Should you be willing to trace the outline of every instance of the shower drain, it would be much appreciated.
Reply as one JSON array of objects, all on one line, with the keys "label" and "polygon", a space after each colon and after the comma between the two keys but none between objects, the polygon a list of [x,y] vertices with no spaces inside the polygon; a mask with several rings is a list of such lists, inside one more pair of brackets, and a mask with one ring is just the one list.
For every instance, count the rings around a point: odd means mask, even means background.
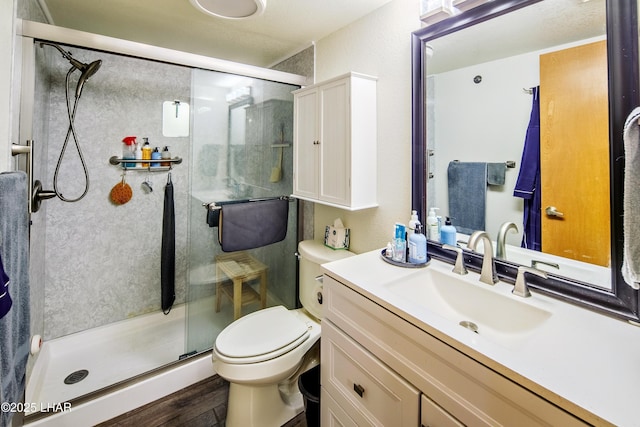
[{"label": "shower drain", "polygon": [[75,384],[83,380],[88,376],[89,372],[88,370],[79,370],[74,372],[70,374],[64,379],[64,383],[68,385]]}]

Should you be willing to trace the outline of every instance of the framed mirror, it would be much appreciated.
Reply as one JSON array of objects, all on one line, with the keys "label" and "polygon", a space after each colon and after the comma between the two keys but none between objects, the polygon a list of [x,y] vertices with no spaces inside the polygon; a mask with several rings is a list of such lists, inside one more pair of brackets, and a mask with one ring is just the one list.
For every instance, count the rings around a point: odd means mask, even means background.
[{"label": "framed mirror", "polygon": [[[562,262],[561,272],[548,269],[549,279],[530,278],[531,285],[541,291],[615,316],[633,320],[638,320],[638,292],[629,287],[621,277],[622,253],[622,191],[624,172],[623,128],[626,117],[639,104],[637,1],[593,0],[586,2],[559,0],[495,0],[412,33],[413,81],[412,204],[424,221],[430,207],[439,207],[448,217],[447,164],[456,160],[464,162],[515,163],[517,167],[506,169],[504,183],[495,189],[487,187],[485,229],[495,240],[499,224],[514,222],[522,232],[523,202],[512,195],[520,167],[527,126],[532,108],[532,95],[527,91],[543,85],[550,91],[541,68],[547,55],[587,45],[602,45],[604,82],[604,121],[608,128],[602,136],[605,162],[601,180],[606,179],[604,199],[597,206],[606,211],[603,236],[606,246],[603,261],[588,261],[601,276],[597,280],[592,272],[585,275],[563,266],[573,265],[574,259],[589,258],[580,250],[576,256],[552,255]],[[497,260],[497,269],[503,280],[514,282],[517,265],[548,255],[534,251],[531,259],[509,258],[509,253],[521,253],[520,243],[522,235],[509,236],[505,260]],[[429,241],[429,249],[435,257],[453,261],[454,253],[442,249],[441,243]],[[480,267],[479,255],[467,251],[464,258],[470,266]],[[591,227],[583,227],[582,234],[594,238]],[[567,239],[551,235],[547,241]],[[582,81],[588,78],[581,73],[575,80]],[[583,207],[576,216],[584,217]]]}]

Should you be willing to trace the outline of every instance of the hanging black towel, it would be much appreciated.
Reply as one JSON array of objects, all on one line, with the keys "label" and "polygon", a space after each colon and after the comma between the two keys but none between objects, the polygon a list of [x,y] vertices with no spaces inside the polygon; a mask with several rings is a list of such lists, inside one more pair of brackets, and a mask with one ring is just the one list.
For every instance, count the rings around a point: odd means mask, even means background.
[{"label": "hanging black towel", "polygon": [[161,303],[162,309],[165,314],[169,313],[175,300],[175,220],[173,190],[173,185],[171,181],[171,175],[169,172],[168,181],[165,187],[164,201],[163,226],[161,256]]},{"label": "hanging black towel", "polygon": [[281,241],[286,237],[288,218],[288,207],[289,201],[285,199],[269,199],[271,200],[255,201],[244,203],[222,205],[218,233],[219,242],[223,251],[228,252],[257,248]]}]

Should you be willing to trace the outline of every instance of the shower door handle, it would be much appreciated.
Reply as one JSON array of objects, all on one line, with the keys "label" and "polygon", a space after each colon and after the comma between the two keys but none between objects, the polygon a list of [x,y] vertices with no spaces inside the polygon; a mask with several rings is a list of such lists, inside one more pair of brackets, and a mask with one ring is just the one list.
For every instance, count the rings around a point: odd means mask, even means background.
[{"label": "shower door handle", "polygon": [[13,143],[11,147],[11,152],[12,156],[16,156],[22,154],[27,154],[26,164],[27,184],[28,210],[30,215],[32,211],[33,179],[33,140],[27,140],[25,145],[21,145]]}]

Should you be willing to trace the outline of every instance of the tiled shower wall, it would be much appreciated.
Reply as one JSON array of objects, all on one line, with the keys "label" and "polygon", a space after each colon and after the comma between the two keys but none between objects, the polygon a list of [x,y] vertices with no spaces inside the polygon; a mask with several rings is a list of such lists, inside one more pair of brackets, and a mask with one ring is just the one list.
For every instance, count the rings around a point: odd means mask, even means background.
[{"label": "tiled shower wall", "polygon": [[[176,222],[176,303],[183,302],[186,284],[187,230],[187,201],[190,149],[189,137],[167,138],[162,136],[162,102],[177,100],[190,103],[191,70],[187,68],[76,48],[62,47],[72,51],[74,57],[84,62],[102,59],[102,67],[86,84],[78,105],[75,123],[76,131],[89,171],[90,189],[86,197],[76,203],[66,203],[56,199],[45,201],[46,211],[34,215],[46,215],[46,235],[37,237],[46,240],[44,283],[34,284],[40,286],[46,284],[44,298],[44,338],[49,339],[157,310],[160,306],[160,253],[161,249],[164,187],[167,181],[167,172],[150,173],[141,171],[129,171],[124,178],[133,190],[131,202],[116,207],[109,199],[110,189],[122,180],[122,169],[108,163],[109,157],[122,154],[122,138],[126,136],[149,137],[151,146],[169,146],[172,155],[186,159],[171,172],[174,191]],[[47,64],[49,80],[36,97],[44,102],[48,102],[43,115],[34,117],[35,125],[46,127],[46,171],[40,178],[45,188],[52,189],[54,169],[68,128],[64,81],[69,65],[52,47],[36,47],[36,57],[46,56],[48,60],[38,60],[39,65]],[[58,188],[65,197],[74,198],[81,194],[85,181],[74,142],[70,139],[58,178]],[[153,192],[145,194],[140,185],[147,179],[153,183]],[[70,88],[76,89],[74,79]]]}]

